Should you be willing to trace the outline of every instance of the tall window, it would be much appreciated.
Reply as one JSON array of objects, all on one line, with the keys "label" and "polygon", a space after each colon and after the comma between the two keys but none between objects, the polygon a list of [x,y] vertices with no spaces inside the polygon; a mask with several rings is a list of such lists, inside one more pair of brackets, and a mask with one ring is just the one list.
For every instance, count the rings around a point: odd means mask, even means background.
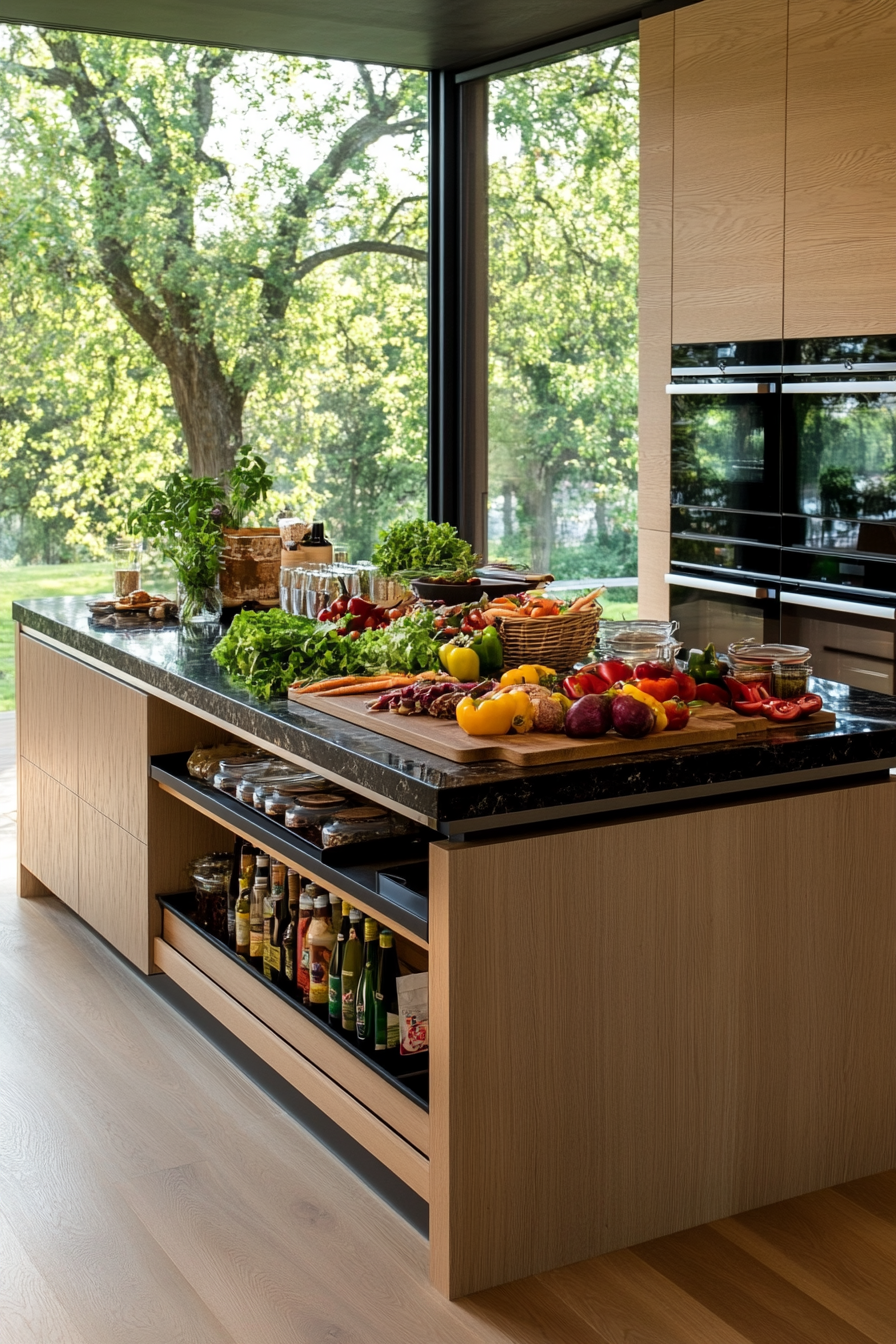
[{"label": "tall window", "polygon": [[638,45],[633,43],[577,54],[560,62],[492,79],[489,90],[489,388],[488,543],[490,559],[511,559],[565,578],[636,576],[637,440]]},{"label": "tall window", "polygon": [[273,464],[278,486],[273,501],[328,520],[331,534],[357,554],[369,554],[378,526],[425,509],[426,409],[427,86],[424,74],[397,69],[0,25],[0,365],[0,558],[49,559],[100,551],[123,522],[132,499],[175,462],[187,460],[196,473],[219,473],[243,440],[255,445]]}]

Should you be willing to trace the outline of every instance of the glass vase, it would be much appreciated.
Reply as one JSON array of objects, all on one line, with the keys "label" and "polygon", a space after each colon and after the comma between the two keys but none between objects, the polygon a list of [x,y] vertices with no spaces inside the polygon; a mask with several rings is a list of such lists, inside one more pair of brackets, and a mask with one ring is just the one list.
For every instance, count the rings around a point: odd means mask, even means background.
[{"label": "glass vase", "polygon": [[182,624],[207,625],[219,621],[222,612],[223,602],[219,579],[216,578],[214,585],[209,587],[198,586],[178,580],[177,591],[180,619]]}]

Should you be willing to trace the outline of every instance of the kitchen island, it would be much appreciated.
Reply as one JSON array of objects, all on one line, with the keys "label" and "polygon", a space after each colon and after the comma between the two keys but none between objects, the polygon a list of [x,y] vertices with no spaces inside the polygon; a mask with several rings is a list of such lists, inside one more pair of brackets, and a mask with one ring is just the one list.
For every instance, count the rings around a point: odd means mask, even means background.
[{"label": "kitchen island", "polygon": [[[896,1161],[893,1115],[896,1020],[892,953],[894,928],[896,700],[830,683],[818,684],[838,723],[823,731],[784,730],[767,739],[652,751],[608,761],[520,768],[496,762],[458,765],[283,699],[263,705],[232,683],[209,657],[217,632],[179,628],[114,631],[93,626],[82,598],[16,602],[20,893],[58,896],[145,973],[163,972],[429,1205],[432,1280],[453,1297],[888,1167]],[[159,896],[182,891],[186,862],[205,850],[229,848],[236,832],[393,927],[430,975],[429,1103],[375,1068],[243,968]],[[299,852],[279,828],[186,777],[177,755],[233,737],[258,744],[429,828],[429,893],[383,894],[372,865],[332,866]]]}]

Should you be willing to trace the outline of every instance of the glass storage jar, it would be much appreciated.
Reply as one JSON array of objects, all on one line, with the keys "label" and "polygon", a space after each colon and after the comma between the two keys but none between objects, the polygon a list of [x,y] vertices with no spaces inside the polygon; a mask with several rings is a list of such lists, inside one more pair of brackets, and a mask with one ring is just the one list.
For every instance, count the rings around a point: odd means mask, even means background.
[{"label": "glass storage jar", "polygon": [[226,940],[227,932],[227,897],[232,861],[231,854],[222,852],[208,855],[194,861],[190,866],[190,876],[196,896],[196,922],[217,937]]},{"label": "glass storage jar", "polygon": [[272,758],[261,759],[248,765],[245,756],[231,758],[224,758],[219,762],[218,769],[211,780],[214,787],[236,798],[238,788],[243,778],[255,773],[261,772],[272,764]]},{"label": "glass storage jar", "polygon": [[267,799],[282,787],[293,786],[301,786],[308,790],[318,789],[325,783],[320,777],[308,772],[298,772],[294,768],[291,772],[270,778],[262,778],[257,780],[252,795],[251,802],[255,809],[261,811],[265,811]]},{"label": "glass storage jar", "polygon": [[297,772],[296,767],[287,762],[274,760],[267,763],[263,770],[259,771],[250,767],[243,775],[237,787],[236,796],[239,801],[249,806],[254,806],[254,789],[263,784],[274,784],[295,778]]},{"label": "glass storage jar", "polygon": [[387,839],[393,834],[392,819],[385,810],[374,806],[360,806],[345,809],[337,813],[332,819],[322,826],[321,834],[323,848],[329,848],[346,844]]},{"label": "glass storage jar", "polygon": [[305,799],[295,800],[285,813],[284,820],[287,827],[294,830],[311,843],[320,847],[322,827],[333,819],[336,814],[348,807],[349,801],[346,795],[333,793],[316,793]]},{"label": "glass storage jar", "polygon": [[312,784],[298,780],[291,780],[282,782],[274,787],[272,791],[266,793],[264,800],[264,811],[267,816],[282,821],[287,811],[294,803],[312,801],[321,791]]},{"label": "glass storage jar", "polygon": [[792,664],[776,661],[772,667],[772,695],[778,698],[789,700],[796,699],[808,692],[808,680],[814,670],[807,664]]},{"label": "glass storage jar", "polygon": [[773,695],[773,666],[778,663],[795,666],[807,663],[811,655],[807,647],[757,643],[752,639],[729,644],[728,658],[734,677],[743,684],[761,685]]}]

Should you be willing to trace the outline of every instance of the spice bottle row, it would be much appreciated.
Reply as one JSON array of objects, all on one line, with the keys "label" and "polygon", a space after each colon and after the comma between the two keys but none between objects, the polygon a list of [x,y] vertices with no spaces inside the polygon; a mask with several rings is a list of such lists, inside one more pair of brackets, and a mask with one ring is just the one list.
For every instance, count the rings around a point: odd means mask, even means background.
[{"label": "spice bottle row", "polygon": [[428,975],[401,963],[394,933],[352,905],[238,838],[232,854],[208,855],[192,864],[191,875],[197,899],[195,921],[231,948],[237,956],[364,1054],[370,1055],[393,1073],[406,1070],[405,1058],[428,1053]]}]

